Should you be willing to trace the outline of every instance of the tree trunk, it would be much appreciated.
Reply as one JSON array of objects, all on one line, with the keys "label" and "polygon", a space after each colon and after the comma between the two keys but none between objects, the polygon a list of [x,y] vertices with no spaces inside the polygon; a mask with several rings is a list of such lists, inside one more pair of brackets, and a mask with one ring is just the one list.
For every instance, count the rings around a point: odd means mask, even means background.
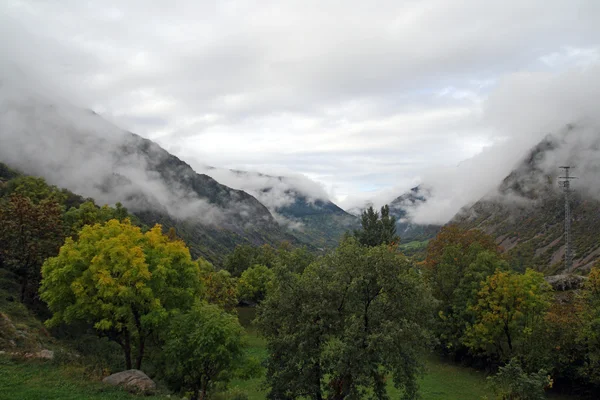
[{"label": "tree trunk", "polygon": [[144,334],[139,313],[137,310],[132,308],[132,312],[134,317],[134,321],[136,328],[138,334],[139,340],[138,352],[136,362],[136,369],[140,370],[144,354],[145,340],[145,334]]},{"label": "tree trunk", "polygon": [[199,400],[199,389],[196,387],[194,387],[192,395],[190,400]]},{"label": "tree trunk", "polygon": [[202,385],[202,390],[200,400],[207,400],[207,385],[205,384]]},{"label": "tree trunk", "polygon": [[26,291],[28,284],[28,278],[25,276],[24,275],[21,279],[21,283],[20,298],[21,303],[24,303]]},{"label": "tree trunk", "polygon": [[504,330],[507,339],[507,343],[512,356],[512,349],[513,351],[511,336],[510,331],[507,325],[505,323]]},{"label": "tree trunk", "polygon": [[139,344],[138,353],[136,361],[136,369],[140,370],[141,368],[144,353],[145,343],[145,338],[142,336],[140,336]]},{"label": "tree trunk", "polygon": [[125,356],[126,365],[126,369],[132,369],[131,350],[130,335],[127,329],[124,331],[125,335],[125,339],[123,347],[124,352]]}]

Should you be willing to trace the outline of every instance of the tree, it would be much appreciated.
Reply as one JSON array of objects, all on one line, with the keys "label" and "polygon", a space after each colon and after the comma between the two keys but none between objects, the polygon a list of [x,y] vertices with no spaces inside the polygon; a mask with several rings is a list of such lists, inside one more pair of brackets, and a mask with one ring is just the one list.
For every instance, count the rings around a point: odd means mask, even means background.
[{"label": "tree", "polygon": [[80,230],[86,225],[102,224],[112,219],[116,219],[122,221],[129,217],[128,214],[127,209],[123,208],[121,204],[117,203],[116,209],[106,205],[99,207],[91,200],[83,203],[78,207],[73,207],[64,214],[64,220],[67,227],[68,235],[75,238]]},{"label": "tree", "polygon": [[57,186],[48,185],[43,178],[28,176],[19,176],[10,180],[2,187],[0,187],[0,196],[19,195],[30,199],[32,203],[37,204],[43,201],[53,201],[63,205],[67,197],[67,194],[56,187]]},{"label": "tree", "polygon": [[448,352],[456,356],[461,356],[467,351],[462,341],[467,325],[474,323],[473,314],[467,309],[476,303],[481,282],[498,270],[507,271],[509,266],[500,253],[492,238],[480,231],[474,230],[464,230],[454,225],[443,227],[438,235],[428,245],[426,260],[422,264],[425,277],[434,297],[438,300],[437,314],[438,318],[435,325],[436,336],[440,338],[440,345],[444,352]]},{"label": "tree", "polygon": [[276,262],[276,251],[270,245],[266,244],[265,245],[257,247],[249,245],[238,245],[231,254],[226,257],[224,264],[224,268],[232,274],[233,276],[238,277],[247,269],[257,264],[264,265],[269,268],[273,267]]},{"label": "tree", "polygon": [[528,373],[523,370],[520,362],[515,358],[510,361],[506,366],[500,367],[497,374],[488,378],[492,391],[496,394],[496,398],[502,400],[542,400],[546,399],[545,392],[545,388],[551,388],[553,383],[551,378],[543,369],[536,372]]},{"label": "tree", "polygon": [[430,343],[427,331],[431,307],[428,291],[406,258],[388,246],[367,247],[361,245],[353,238],[347,237],[334,252],[313,263],[300,275],[278,268],[273,290],[259,308],[259,325],[268,342],[270,356],[267,363],[267,382],[271,385],[270,399],[291,399],[303,396],[313,399],[337,399],[366,398],[370,395],[380,399],[387,398],[385,381],[388,376],[392,378],[396,387],[403,389],[406,398],[413,398],[417,392],[416,377],[422,368],[420,353]]},{"label": "tree", "polygon": [[382,244],[386,244],[390,245],[399,243],[400,239],[396,234],[396,220],[394,216],[390,216],[389,211],[389,206],[386,205],[381,208],[381,218],[378,212],[371,206],[361,214],[361,222],[362,230],[355,230],[354,235],[359,242],[365,246],[377,246]]},{"label": "tree", "polygon": [[92,323],[95,329],[121,345],[124,353],[127,369],[132,367],[131,355],[135,347],[137,354],[135,366],[139,369],[142,363],[146,340],[150,334],[164,323],[174,310],[190,308],[200,294],[199,267],[191,258],[189,252],[182,241],[171,241],[162,234],[160,224],[145,233],[128,221],[111,220],[103,225],[84,226],[77,241],[68,238],[57,257],[49,258],[42,267],[42,277],[41,296],[54,314],[47,322],[48,327],[64,323],[68,324],[80,320]]},{"label": "tree", "polygon": [[600,263],[597,263],[595,267],[591,269],[586,282],[578,298],[578,303],[579,309],[577,315],[582,323],[578,328],[577,342],[584,347],[584,356],[583,364],[579,369],[579,374],[587,381],[595,385],[600,385]]},{"label": "tree", "polygon": [[[0,258],[6,267],[13,270],[19,276],[21,288],[20,293],[21,302],[25,301],[29,289],[36,287],[40,279],[40,268],[46,258],[56,255],[64,239],[64,235],[62,223],[62,211],[60,205],[54,200],[41,200],[36,204],[29,198],[22,195],[13,193],[8,202],[4,204],[0,203]],[[35,292],[28,296],[30,301],[36,296]]]},{"label": "tree", "polygon": [[457,266],[461,270],[473,261],[473,249],[484,250],[488,250],[494,252],[498,252],[498,247],[491,236],[484,233],[478,230],[469,230],[463,229],[454,224],[443,226],[435,238],[429,241],[427,248],[427,255],[423,265],[425,270],[430,276],[434,276],[438,271],[438,266],[442,261],[446,247],[455,246],[460,255],[456,261],[462,263]]},{"label": "tree", "polygon": [[192,391],[192,400],[207,399],[208,394],[216,382],[227,382],[232,376],[234,371],[245,363],[245,358],[243,336],[243,330],[236,317],[213,305],[197,305],[188,312],[175,316],[172,321],[163,350],[165,358],[165,374],[168,380],[175,389],[184,389]]},{"label": "tree", "polygon": [[217,305],[228,311],[234,311],[235,306],[238,304],[236,281],[227,270],[222,270],[216,271],[212,265],[207,261],[202,259],[196,260],[199,264],[201,272],[201,280],[203,285],[204,297],[208,303]]},{"label": "tree", "polygon": [[239,299],[254,303],[259,303],[264,300],[271,289],[275,274],[272,270],[263,265],[256,265],[243,272],[238,282],[238,289],[237,291]]},{"label": "tree", "polygon": [[475,351],[482,351],[497,361],[506,362],[513,357],[518,357],[528,367],[534,364],[531,358],[541,336],[544,320],[552,299],[552,288],[544,279],[543,275],[529,269],[523,274],[499,271],[488,277],[482,285],[478,295],[478,301],[471,309],[474,315],[475,323],[467,329],[465,336],[465,344]]}]

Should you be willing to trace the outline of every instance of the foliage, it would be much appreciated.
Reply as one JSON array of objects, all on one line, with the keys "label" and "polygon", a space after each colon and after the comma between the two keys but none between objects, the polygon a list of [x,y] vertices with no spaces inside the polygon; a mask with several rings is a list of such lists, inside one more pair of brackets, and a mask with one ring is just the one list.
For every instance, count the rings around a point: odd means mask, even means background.
[{"label": "foliage", "polygon": [[46,182],[43,178],[27,176],[19,176],[8,181],[3,188],[0,188],[0,196],[19,195],[19,196],[29,198],[32,202],[36,204],[42,201],[53,201],[60,204],[64,204],[66,197],[65,193],[55,186],[49,185]]},{"label": "foliage", "polygon": [[577,338],[578,342],[585,347],[584,361],[579,372],[588,381],[597,386],[600,386],[600,262],[590,272],[588,279],[578,299],[580,308],[578,313],[579,319],[582,323],[579,328]]},{"label": "foliage", "polygon": [[183,389],[192,391],[192,400],[200,399],[205,400],[217,381],[225,382],[232,378],[232,373],[244,363],[244,352],[243,331],[236,317],[213,305],[197,305],[188,312],[174,317],[171,322],[167,339],[163,348],[165,359],[165,374],[168,380],[177,391]]},{"label": "foliage", "polygon": [[372,206],[363,212],[361,216],[361,223],[362,229],[354,231],[354,235],[360,244],[366,246],[378,246],[383,244],[396,245],[400,242],[400,238],[396,234],[396,218],[390,215],[389,206],[386,205],[381,208],[381,214],[374,210]]},{"label": "foliage", "polygon": [[226,257],[224,264],[224,268],[234,276],[239,277],[247,269],[257,264],[264,265],[270,268],[274,266],[276,257],[274,249],[268,245],[257,247],[249,245],[238,245],[231,254]]},{"label": "foliage", "polygon": [[417,393],[416,377],[421,370],[420,351],[428,345],[429,337],[426,330],[431,303],[428,292],[406,258],[387,246],[364,247],[351,237],[344,239],[335,252],[311,264],[301,276],[277,267],[275,284],[272,292],[260,307],[259,326],[267,338],[270,356],[267,363],[267,381],[271,388],[269,399],[285,399],[305,396],[313,399],[376,398],[387,399],[386,378],[391,376],[396,387],[403,389],[405,398],[413,398]]},{"label": "foliage", "polygon": [[36,203],[29,198],[22,195],[13,193],[7,203],[0,203],[0,264],[16,272],[19,277],[21,286],[20,297],[21,302],[34,299],[37,293],[35,289],[40,279],[40,267],[46,258],[57,254],[59,248],[64,238],[61,217],[61,209],[58,203],[54,200],[43,199]]},{"label": "foliage", "polygon": [[127,218],[131,218],[126,208],[121,205],[121,203],[117,203],[115,209],[107,205],[99,207],[92,201],[86,201],[77,208],[73,207],[64,214],[64,218],[68,231],[67,235],[75,237],[80,230],[86,225],[102,224],[112,219],[123,221]]},{"label": "foliage", "polygon": [[478,302],[470,308],[475,315],[475,323],[467,329],[464,343],[474,351],[482,351],[496,360],[506,362],[514,356],[518,356],[533,366],[534,351],[538,350],[539,338],[542,333],[545,316],[550,306],[552,298],[552,290],[549,284],[544,280],[543,275],[529,269],[523,274],[499,271],[488,277],[482,285],[478,295]]},{"label": "foliage", "polygon": [[487,250],[497,252],[498,248],[495,243],[492,237],[478,230],[469,230],[463,229],[454,224],[450,224],[443,227],[435,238],[429,241],[427,248],[427,255],[424,263],[424,267],[428,274],[434,276],[438,271],[438,266],[442,261],[446,249],[451,246],[455,246],[463,257],[456,259],[464,266],[469,265],[472,259],[463,259],[465,255],[472,254],[472,249],[476,247],[481,250]]},{"label": "foliage", "polygon": [[264,300],[271,289],[275,275],[272,270],[263,265],[256,265],[243,272],[238,282],[238,287],[237,291],[239,299],[256,304],[261,302]]},{"label": "foliage", "polygon": [[233,278],[229,272],[225,270],[216,271],[212,265],[203,259],[200,259],[196,261],[199,263],[201,274],[201,281],[203,285],[204,297],[208,302],[208,303],[217,305],[228,311],[233,311],[238,302],[237,293],[237,286],[235,278]]},{"label": "foliage", "polygon": [[182,241],[171,241],[161,233],[159,224],[144,234],[127,220],[123,222],[111,220],[103,225],[85,226],[80,233],[78,241],[67,239],[58,256],[47,260],[42,268],[41,296],[54,314],[46,325],[51,326],[83,320],[94,324],[95,329],[119,343],[123,350],[127,367],[131,368],[132,342],[137,350],[136,368],[140,368],[144,354],[145,343],[150,333],[163,324],[173,310],[189,308],[200,293],[199,269],[197,263],[192,261],[188,250]]},{"label": "foliage", "polygon": [[548,374],[543,370],[531,373],[526,373],[522,368],[520,362],[516,359],[512,359],[506,366],[500,367],[497,374],[488,378],[492,390],[498,399],[505,400],[543,400],[546,398],[544,389],[552,387],[552,380]]}]

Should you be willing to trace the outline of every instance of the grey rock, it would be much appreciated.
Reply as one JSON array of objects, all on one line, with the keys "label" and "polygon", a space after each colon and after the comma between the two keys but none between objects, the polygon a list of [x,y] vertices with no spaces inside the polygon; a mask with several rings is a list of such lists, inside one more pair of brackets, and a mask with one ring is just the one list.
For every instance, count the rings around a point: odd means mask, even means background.
[{"label": "grey rock", "polygon": [[111,385],[124,387],[127,390],[131,392],[148,394],[152,392],[156,389],[156,384],[146,374],[139,370],[132,369],[113,374],[103,379],[103,382]]}]

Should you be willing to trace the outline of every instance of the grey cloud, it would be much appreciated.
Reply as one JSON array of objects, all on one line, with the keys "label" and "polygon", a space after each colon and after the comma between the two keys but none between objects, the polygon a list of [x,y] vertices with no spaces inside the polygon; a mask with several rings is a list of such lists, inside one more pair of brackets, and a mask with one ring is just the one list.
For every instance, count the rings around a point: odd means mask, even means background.
[{"label": "grey cloud", "polygon": [[[597,101],[600,96],[600,64],[586,69],[576,69],[561,73],[515,74],[504,81],[490,97],[486,104],[485,119],[496,130],[501,142],[488,148],[478,155],[454,167],[431,171],[423,176],[423,182],[432,187],[433,197],[414,212],[414,222],[427,223],[445,223],[464,206],[476,201],[485,196],[494,196],[501,182],[547,134],[553,134],[559,144],[555,150],[546,152],[544,161],[541,165],[544,175],[555,177],[559,174],[558,165],[575,165],[581,177],[580,189],[590,195],[600,199],[600,182],[598,172],[600,168],[600,122],[596,110]],[[569,132],[564,136],[569,125]]]},{"label": "grey cloud", "polygon": [[[187,158],[226,168],[243,168],[262,171],[280,168],[296,171],[325,184],[328,195],[358,197],[365,191],[408,188],[417,179],[436,181],[440,166],[452,165],[481,151],[484,145],[510,139],[509,158],[522,150],[539,135],[523,104],[501,94],[504,89],[520,98],[530,95],[525,81],[516,92],[502,79],[516,71],[532,71],[531,77],[539,77],[539,71],[568,68],[576,57],[594,62],[593,51],[600,46],[600,4],[593,0],[563,0],[489,1],[470,0],[384,1],[373,4],[356,1],[237,1],[164,3],[159,1],[37,2],[11,0],[1,5],[0,37],[20,40],[0,39],[0,50],[12,61],[53,82],[67,98],[105,114],[135,132],[154,139]],[[471,188],[460,184],[437,191],[450,194]],[[441,218],[457,207],[449,200],[448,210],[435,218]],[[574,54],[588,49],[590,55]]]}]

